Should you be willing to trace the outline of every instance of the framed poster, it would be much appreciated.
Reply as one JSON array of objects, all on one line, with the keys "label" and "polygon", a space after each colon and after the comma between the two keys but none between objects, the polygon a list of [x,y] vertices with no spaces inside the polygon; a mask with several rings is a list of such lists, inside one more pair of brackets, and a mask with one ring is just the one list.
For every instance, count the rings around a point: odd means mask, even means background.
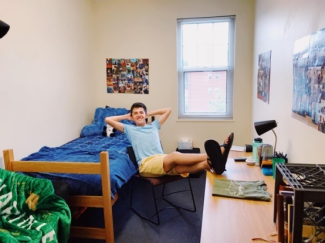
[{"label": "framed poster", "polygon": [[106,73],[107,93],[132,94],[149,94],[149,59],[141,58],[133,58],[128,59],[118,58],[106,58]]},{"label": "framed poster", "polygon": [[258,56],[258,64],[257,85],[257,98],[267,103],[269,103],[270,89],[270,79],[271,59],[271,50],[267,52],[263,53]]}]

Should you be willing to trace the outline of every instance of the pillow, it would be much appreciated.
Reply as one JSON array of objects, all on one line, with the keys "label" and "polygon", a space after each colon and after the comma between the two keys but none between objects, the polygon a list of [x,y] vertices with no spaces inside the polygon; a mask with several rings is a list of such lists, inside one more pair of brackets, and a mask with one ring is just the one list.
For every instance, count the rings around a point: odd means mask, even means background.
[{"label": "pillow", "polygon": [[[100,135],[102,132],[104,126],[106,126],[105,119],[105,117],[113,116],[122,115],[129,113],[129,110],[128,110],[124,108],[110,108],[112,107],[102,108],[100,107],[95,110],[94,120],[91,124],[87,125],[82,128],[80,136],[83,137],[87,136]],[[121,121],[124,123],[130,123],[130,121]]]},{"label": "pillow", "polygon": [[91,124],[84,126],[82,130],[81,131],[81,132],[80,136],[83,137],[96,135],[101,134],[102,130],[103,129],[100,129],[98,125],[94,124]]}]

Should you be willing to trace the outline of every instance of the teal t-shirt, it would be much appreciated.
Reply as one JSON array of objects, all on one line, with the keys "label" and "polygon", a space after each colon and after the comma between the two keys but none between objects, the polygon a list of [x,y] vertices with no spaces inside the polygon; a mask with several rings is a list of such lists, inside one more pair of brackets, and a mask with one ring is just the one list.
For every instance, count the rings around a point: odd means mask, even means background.
[{"label": "teal t-shirt", "polygon": [[159,131],[160,127],[159,121],[158,119],[153,122],[144,126],[144,127],[130,125],[124,124],[124,131],[134,150],[137,162],[140,167],[142,159],[146,158],[150,156],[159,154],[163,154],[163,152],[160,141],[159,135]]}]

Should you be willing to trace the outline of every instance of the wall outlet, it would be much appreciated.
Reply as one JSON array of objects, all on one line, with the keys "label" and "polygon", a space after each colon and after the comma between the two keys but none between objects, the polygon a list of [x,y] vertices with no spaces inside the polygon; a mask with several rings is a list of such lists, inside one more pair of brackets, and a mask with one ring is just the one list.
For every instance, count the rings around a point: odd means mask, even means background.
[{"label": "wall outlet", "polygon": [[3,157],[0,157],[0,168],[4,169],[4,166]]}]

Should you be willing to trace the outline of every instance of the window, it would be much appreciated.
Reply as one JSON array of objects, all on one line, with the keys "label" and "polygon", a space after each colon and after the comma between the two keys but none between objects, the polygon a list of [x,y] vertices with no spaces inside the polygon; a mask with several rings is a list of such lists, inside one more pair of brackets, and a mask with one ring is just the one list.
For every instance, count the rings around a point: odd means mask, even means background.
[{"label": "window", "polygon": [[196,18],[192,19],[178,19],[177,32],[178,30],[177,46],[178,52],[177,56],[178,60],[178,115],[179,119],[233,119],[233,83],[234,61],[234,46],[235,16],[228,16],[226,17]]}]

